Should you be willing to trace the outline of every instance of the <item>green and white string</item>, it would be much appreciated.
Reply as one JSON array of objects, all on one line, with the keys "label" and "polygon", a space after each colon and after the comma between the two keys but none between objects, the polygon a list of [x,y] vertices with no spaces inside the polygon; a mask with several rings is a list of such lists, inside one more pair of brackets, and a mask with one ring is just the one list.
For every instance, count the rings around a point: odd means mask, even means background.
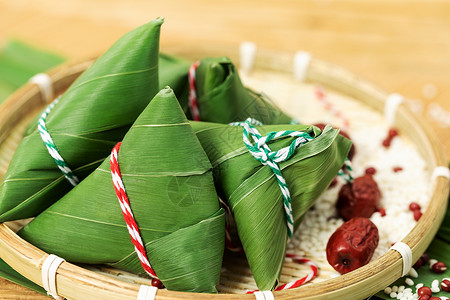
[{"label": "green and white string", "polygon": [[236,122],[230,123],[227,125],[234,126],[244,126],[247,122],[251,125],[256,126],[262,126],[263,124],[259,121],[255,119],[251,118],[248,118],[246,121],[242,122]]},{"label": "green and white string", "polygon": [[351,162],[348,158],[346,158],[344,164],[345,171],[342,168],[339,170],[337,175],[344,179],[346,182],[347,183],[353,182],[354,179],[351,173],[353,171],[352,167]]},{"label": "green and white string", "polygon": [[[294,230],[294,221],[291,202],[291,198],[289,190],[278,163],[288,160],[299,146],[303,145],[313,139],[310,135],[304,132],[290,130],[286,130],[277,132],[269,132],[266,136],[262,136],[254,126],[255,125],[263,125],[258,121],[250,118],[243,122],[232,123],[229,125],[238,125],[243,127],[243,141],[247,148],[254,158],[261,162],[264,165],[268,165],[274,173],[281,191],[282,195],[287,227],[288,237],[291,238]],[[288,137],[295,137],[295,140],[288,146],[278,150],[279,151],[273,151],[269,148],[268,143],[277,139],[285,138]],[[253,142],[249,140],[253,138]]]},{"label": "green and white string", "polygon": [[49,153],[52,157],[56,163],[58,167],[69,182],[74,186],[75,186],[79,183],[79,179],[77,177],[72,171],[68,165],[64,160],[60,154],[52,138],[47,129],[46,124],[46,120],[48,115],[55,106],[59,101],[60,97],[58,97],[49,105],[47,107],[41,115],[38,122],[38,130],[43,141]]}]

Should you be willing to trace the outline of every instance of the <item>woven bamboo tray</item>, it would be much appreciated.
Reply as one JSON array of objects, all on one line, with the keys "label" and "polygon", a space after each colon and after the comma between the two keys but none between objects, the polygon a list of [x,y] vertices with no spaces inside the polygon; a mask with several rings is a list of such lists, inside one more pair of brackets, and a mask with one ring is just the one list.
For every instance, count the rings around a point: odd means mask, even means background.
[{"label": "woven bamboo tray", "polygon": [[[386,254],[353,272],[328,280],[305,285],[295,289],[274,292],[275,299],[361,299],[369,296],[386,287],[400,277],[402,272],[402,260],[400,254],[390,249]],[[146,282],[127,278],[122,272],[108,271],[103,273],[64,262],[57,271],[57,287],[59,295],[72,299],[136,299],[140,285]],[[27,84],[10,97],[0,108],[0,181],[6,171],[9,162],[30,119],[46,105],[37,86],[33,84]],[[306,74],[306,81],[318,84],[358,100],[382,113],[388,94],[371,84],[343,69],[313,58]],[[15,234],[13,225],[4,223],[0,227],[0,257],[22,274],[37,284],[42,285],[41,267],[48,254],[28,243]],[[449,187],[447,178],[439,177],[435,181],[429,206],[415,226],[402,241],[411,247],[413,255],[413,262],[417,260],[430,244],[442,221],[445,212]],[[410,112],[403,104],[397,109],[395,125],[417,146],[431,171],[438,166],[446,166],[446,158],[440,143],[428,127]],[[242,294],[242,281],[246,278],[237,276],[235,280],[226,280],[226,293],[213,294],[196,294],[161,290],[157,292],[156,299],[254,299],[256,296]],[[68,64],[48,72],[52,80],[55,94],[60,94],[88,67],[93,63],[94,59],[83,62]],[[262,70],[292,73],[293,55],[259,51],[255,63],[255,69]],[[193,59],[216,53],[230,53],[230,57],[235,60],[233,52],[222,48],[196,49],[195,55],[183,49],[175,49],[169,52]],[[234,264],[233,268],[240,269],[242,274],[252,276],[242,259],[233,257],[224,264]],[[282,277],[296,277],[295,265],[284,269]],[[241,294],[232,294],[240,290]]]}]

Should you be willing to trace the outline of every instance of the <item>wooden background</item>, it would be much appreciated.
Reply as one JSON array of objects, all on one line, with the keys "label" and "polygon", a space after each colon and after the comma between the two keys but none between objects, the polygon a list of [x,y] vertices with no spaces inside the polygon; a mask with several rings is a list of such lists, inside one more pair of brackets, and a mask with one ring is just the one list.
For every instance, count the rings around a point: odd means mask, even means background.
[{"label": "wooden background", "polygon": [[[207,44],[212,44],[237,47],[243,41],[252,41],[262,48],[292,52],[299,50],[309,51],[316,57],[344,67],[378,85],[387,91],[400,93],[407,97],[417,112],[431,124],[446,148],[447,157],[450,157],[450,1],[428,0],[370,0],[363,1],[301,0],[230,0],[226,1],[198,0],[185,1],[179,0],[66,0],[62,1],[52,0],[0,0],[0,43],[14,37],[60,53],[71,59],[81,59],[97,55],[105,50],[124,33],[158,16],[166,17],[161,34],[161,49],[181,48],[192,49]],[[9,283],[0,279],[0,299],[49,299]]]}]

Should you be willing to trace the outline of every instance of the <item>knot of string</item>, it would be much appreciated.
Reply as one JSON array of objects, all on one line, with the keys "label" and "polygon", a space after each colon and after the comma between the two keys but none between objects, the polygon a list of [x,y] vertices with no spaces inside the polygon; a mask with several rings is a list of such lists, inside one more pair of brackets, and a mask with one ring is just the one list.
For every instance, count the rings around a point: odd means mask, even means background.
[{"label": "knot of string", "polygon": [[[276,178],[282,194],[284,210],[286,219],[288,237],[291,238],[294,230],[294,221],[292,209],[290,193],[288,187],[279,167],[279,163],[288,160],[294,153],[297,148],[314,139],[308,133],[299,131],[286,130],[275,132],[269,132],[266,136],[262,136],[255,126],[263,125],[259,121],[249,118],[244,122],[231,123],[230,125],[243,127],[243,141],[251,155],[263,164],[269,166]],[[280,149],[276,151],[272,151],[268,145],[272,141],[283,138],[288,138],[293,137],[295,138],[289,146]]]}]

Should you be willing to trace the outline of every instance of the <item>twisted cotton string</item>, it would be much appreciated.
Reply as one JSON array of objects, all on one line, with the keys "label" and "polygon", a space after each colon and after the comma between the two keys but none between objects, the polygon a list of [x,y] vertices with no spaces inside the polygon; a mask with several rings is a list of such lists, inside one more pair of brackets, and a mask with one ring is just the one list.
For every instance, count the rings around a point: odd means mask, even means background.
[{"label": "twisted cotton string", "polygon": [[45,73],[39,73],[30,78],[29,82],[38,85],[41,93],[43,102],[46,103],[51,101],[49,100],[53,99],[54,92],[53,94],[53,92],[52,81],[49,75]]},{"label": "twisted cotton string", "polygon": [[139,228],[135,221],[134,216],[131,209],[129,200],[123,183],[118,161],[118,152],[122,143],[120,141],[113,149],[111,153],[110,160],[112,179],[117,197],[126,223],[128,231],[131,237],[132,242],[135,247],[135,251],[145,271],[153,278],[158,279],[155,272],[153,270],[147,257],[146,251],[139,231]]},{"label": "twisted cotton string", "polygon": [[200,117],[199,113],[197,96],[196,87],[196,70],[200,63],[201,62],[197,61],[196,62],[192,64],[188,72],[189,90],[189,105],[192,117],[194,121],[200,121]]},{"label": "twisted cotton string", "polygon": [[410,247],[405,243],[401,242],[397,242],[389,249],[397,250],[395,251],[399,252],[402,258],[402,277],[408,274],[413,264],[412,257],[412,251]]},{"label": "twisted cotton string", "polygon": [[251,118],[248,118],[246,121],[242,122],[233,122],[228,124],[228,125],[233,126],[245,126],[243,125],[247,122],[249,122],[250,125],[257,126],[262,126],[263,124],[259,121],[255,119]]},{"label": "twisted cotton string", "polygon": [[396,114],[398,108],[400,104],[404,103],[404,97],[401,95],[397,93],[393,93],[388,96],[385,103],[384,111],[384,115],[385,119],[391,127],[392,126],[393,126],[395,122]]},{"label": "twisted cotton string", "polygon": [[316,264],[310,260],[302,257],[298,255],[294,254],[287,253],[286,256],[287,257],[291,258],[294,262],[303,264],[307,264],[310,268],[310,272],[306,276],[299,279],[295,281],[278,286],[275,290],[277,291],[282,290],[294,288],[298,287],[303,284],[310,281],[316,277],[318,273],[318,268]]},{"label": "twisted cotton string", "polygon": [[143,285],[141,285],[139,291],[138,290],[137,300],[154,300],[156,297],[156,295],[158,288],[157,288],[153,286]]},{"label": "twisted cotton string", "polygon": [[56,282],[56,274],[59,267],[65,260],[55,255],[49,254],[43,263],[41,271],[41,275],[43,287],[47,292],[47,294],[57,300],[63,300],[64,298],[58,295],[57,291]]},{"label": "twisted cotton string", "polygon": [[46,124],[46,120],[48,115],[58,102],[60,98],[59,97],[53,101],[45,110],[41,115],[38,122],[38,130],[43,141],[48,151],[67,180],[74,186],[75,186],[79,183],[79,179],[77,177],[73,172],[60,154],[52,138],[47,129]]},{"label": "twisted cotton string", "polygon": [[315,93],[318,100],[323,104],[325,108],[341,120],[342,124],[342,130],[347,131],[349,127],[349,120],[344,116],[342,112],[335,107],[329,100],[325,93],[325,92],[322,87],[316,85],[315,89]]},{"label": "twisted cotton string", "polygon": [[243,251],[242,247],[236,246],[234,244],[231,237],[230,230],[231,218],[232,220],[231,212],[229,207],[223,200],[219,198],[219,201],[225,212],[225,242],[227,249],[233,252],[243,252]]},{"label": "twisted cotton string", "polygon": [[311,63],[312,57],[310,53],[308,52],[303,51],[299,51],[295,53],[294,60],[294,65],[293,69],[294,73],[294,76],[297,81],[305,81],[307,74],[308,69]]},{"label": "twisted cotton string", "polygon": [[[318,268],[316,264],[310,260],[302,257],[298,255],[290,253],[286,253],[286,257],[291,258],[294,262],[303,264],[307,264],[310,266],[311,270],[307,275],[301,278],[291,282],[278,286],[275,290],[277,291],[287,289],[295,288],[301,285],[310,281],[316,277],[318,273]],[[225,230],[226,246],[230,251],[235,252],[244,252],[243,248],[235,245],[232,240],[230,233],[230,226],[231,212],[228,206],[223,201],[219,199],[224,208],[226,217],[226,225]],[[261,297],[261,299],[266,299],[260,295],[264,293],[257,290],[247,291],[247,294],[255,294],[256,298]]]},{"label": "twisted cotton string", "polygon": [[274,296],[272,292],[270,291],[256,291],[252,294],[254,294],[256,300],[274,300]]},{"label": "twisted cotton string", "polygon": [[[322,87],[316,85],[315,92],[316,98],[324,105],[325,109],[329,111],[341,120],[342,124],[342,130],[347,131],[349,127],[349,120],[344,116],[342,112],[335,107],[329,100],[324,91]],[[345,160],[344,169],[346,170],[338,170],[338,176],[341,176],[347,183],[352,182],[354,178],[351,174],[352,168],[350,160],[348,158]]]},{"label": "twisted cotton string", "polygon": [[[278,291],[281,290],[294,288],[298,287],[303,284],[310,281],[317,276],[318,270],[317,265],[310,260],[302,257],[298,255],[290,253],[286,253],[286,257],[291,258],[294,262],[304,264],[308,264],[311,269],[307,276],[301,278],[291,282],[279,286],[274,290]],[[244,252],[243,248],[235,245],[231,239],[230,230],[231,212],[227,204],[220,199],[219,198],[220,204],[224,207],[226,219],[225,235],[226,241],[226,246],[230,251],[235,252]],[[247,293],[254,293],[257,299],[264,293],[257,290],[247,291]]]},{"label": "twisted cotton string", "polygon": [[254,65],[255,57],[256,52],[257,48],[256,44],[252,42],[242,42],[240,46],[240,66],[243,72],[248,73],[246,74],[250,73]]},{"label": "twisted cotton string", "polygon": [[[275,291],[279,291],[298,287],[310,281],[316,277],[318,273],[318,268],[316,264],[310,260],[295,254],[291,254],[287,253],[285,257],[291,258],[294,262],[303,264],[307,264],[310,268],[310,272],[305,276],[301,278],[291,282],[281,285],[276,288],[275,287]],[[250,294],[257,292],[257,290],[252,290],[254,291],[248,291],[245,293]]]},{"label": "twisted cotton string", "polygon": [[[268,165],[275,175],[282,194],[288,234],[288,237],[291,238],[293,234],[294,222],[292,210],[290,193],[278,163],[285,161],[290,158],[298,147],[314,139],[306,133],[297,131],[287,130],[276,132],[269,132],[266,136],[262,136],[256,128],[252,124],[258,121],[249,118],[241,125],[243,128],[243,141],[252,156],[264,165]],[[295,140],[288,146],[277,151],[272,151],[267,144],[271,141],[286,137],[295,137]],[[253,139],[254,145],[250,140],[251,137]]]},{"label": "twisted cotton string", "polygon": [[345,170],[344,170],[341,168],[338,172],[338,176],[342,177],[347,183],[353,182],[354,178],[353,179],[352,173],[353,169],[352,168],[351,161],[347,158],[346,157],[344,164],[344,166]]},{"label": "twisted cotton string", "polygon": [[449,179],[450,179],[450,171],[448,167],[446,166],[438,166],[433,170],[432,177],[432,181],[439,177],[443,177]]}]

